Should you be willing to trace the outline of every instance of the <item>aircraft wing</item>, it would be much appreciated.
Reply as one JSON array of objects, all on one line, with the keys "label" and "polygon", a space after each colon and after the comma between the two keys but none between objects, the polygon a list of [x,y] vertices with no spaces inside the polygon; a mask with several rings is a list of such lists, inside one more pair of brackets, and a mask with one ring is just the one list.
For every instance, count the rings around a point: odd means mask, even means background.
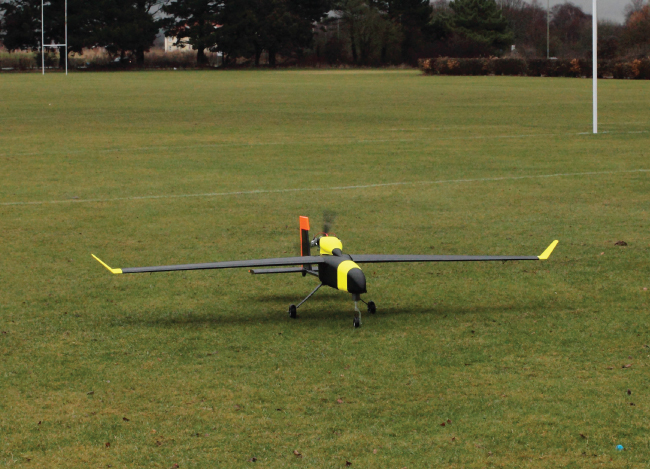
[{"label": "aircraft wing", "polygon": [[285,266],[291,266],[307,264],[320,264],[324,260],[319,256],[307,256],[248,260],[217,262],[210,263],[190,264],[160,266],[146,267],[118,268],[111,268],[93,254],[92,256],[113,274],[141,273],[152,272],[180,271],[193,270],[217,269],[238,268],[266,267]]},{"label": "aircraft wing", "polygon": [[535,260],[546,260],[559,242],[556,239],[540,256],[485,256],[463,255],[352,255],[352,260],[357,263],[380,263],[403,262],[456,262],[479,261],[512,261]]}]

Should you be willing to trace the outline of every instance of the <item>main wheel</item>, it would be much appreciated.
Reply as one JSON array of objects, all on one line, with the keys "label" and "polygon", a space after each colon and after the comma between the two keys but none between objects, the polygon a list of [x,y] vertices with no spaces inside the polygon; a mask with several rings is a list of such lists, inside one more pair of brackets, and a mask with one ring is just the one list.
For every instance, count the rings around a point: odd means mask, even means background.
[{"label": "main wheel", "polygon": [[360,324],[360,319],[357,317],[356,316],[353,320],[354,329],[360,327],[361,323]]},{"label": "main wheel", "polygon": [[289,316],[290,318],[295,319],[297,316],[297,310],[296,306],[292,304],[289,308]]},{"label": "main wheel", "polygon": [[368,308],[368,312],[372,314],[375,314],[376,312],[376,306],[374,302],[372,301],[371,301],[367,304]]}]

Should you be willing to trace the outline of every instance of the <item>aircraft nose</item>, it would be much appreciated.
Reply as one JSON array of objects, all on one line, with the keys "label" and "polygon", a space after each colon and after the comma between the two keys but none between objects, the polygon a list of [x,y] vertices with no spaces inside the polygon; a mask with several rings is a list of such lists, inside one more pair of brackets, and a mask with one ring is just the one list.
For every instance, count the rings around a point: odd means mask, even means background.
[{"label": "aircraft nose", "polygon": [[347,288],[348,292],[356,294],[366,293],[366,279],[364,274],[360,268],[352,268],[348,273],[347,278]]}]

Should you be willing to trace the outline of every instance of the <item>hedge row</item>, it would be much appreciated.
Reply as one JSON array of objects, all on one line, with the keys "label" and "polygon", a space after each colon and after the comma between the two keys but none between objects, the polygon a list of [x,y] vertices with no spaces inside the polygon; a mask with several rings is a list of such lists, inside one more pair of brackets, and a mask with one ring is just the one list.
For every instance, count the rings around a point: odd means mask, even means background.
[{"label": "hedge row", "polygon": [[[580,59],[567,60],[543,59],[497,58],[473,58],[469,59],[444,57],[435,59],[420,59],[419,64],[420,69],[427,75],[445,75],[468,76],[491,75],[524,76],[573,77],[592,77],[592,61]],[[598,76],[622,79],[650,79],[650,58],[646,58],[629,62],[611,61],[598,61]]]},{"label": "hedge row", "polygon": [[[152,69],[190,69],[197,68],[196,57],[196,52],[190,51],[183,51],[163,52],[156,49],[146,53],[144,66],[139,68]],[[116,70],[138,68],[131,60],[120,62],[105,52],[93,53],[92,51],[83,56],[69,56],[68,61],[68,69],[73,70]],[[42,67],[41,56],[39,52],[16,52],[12,53],[0,52],[0,72],[38,70]],[[59,57],[57,53],[50,53],[45,55],[45,68],[59,69]],[[208,67],[216,67],[220,62],[220,57],[213,53],[208,53]]]}]

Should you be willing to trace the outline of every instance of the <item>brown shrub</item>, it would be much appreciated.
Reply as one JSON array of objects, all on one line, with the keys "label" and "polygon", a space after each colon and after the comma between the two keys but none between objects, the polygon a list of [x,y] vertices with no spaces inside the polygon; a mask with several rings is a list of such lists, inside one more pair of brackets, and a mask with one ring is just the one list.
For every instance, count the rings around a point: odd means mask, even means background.
[{"label": "brown shrub", "polygon": [[650,79],[650,57],[645,59],[640,59],[634,60],[631,64],[631,69],[633,76],[633,78],[638,79]]},{"label": "brown shrub", "polygon": [[527,64],[525,59],[519,58],[491,58],[489,65],[490,69],[495,75],[514,76],[525,76],[527,73]]},{"label": "brown shrub", "polygon": [[[466,59],[445,57],[437,59],[420,59],[420,67],[425,74],[456,75],[462,75],[466,76],[491,74],[515,76],[519,75],[532,76],[563,77],[592,77],[592,61],[583,59],[564,60],[548,59],[499,58],[481,59]],[[609,77],[621,79],[650,79],[650,57],[623,62],[617,62],[605,60],[598,61],[598,78]]]}]

